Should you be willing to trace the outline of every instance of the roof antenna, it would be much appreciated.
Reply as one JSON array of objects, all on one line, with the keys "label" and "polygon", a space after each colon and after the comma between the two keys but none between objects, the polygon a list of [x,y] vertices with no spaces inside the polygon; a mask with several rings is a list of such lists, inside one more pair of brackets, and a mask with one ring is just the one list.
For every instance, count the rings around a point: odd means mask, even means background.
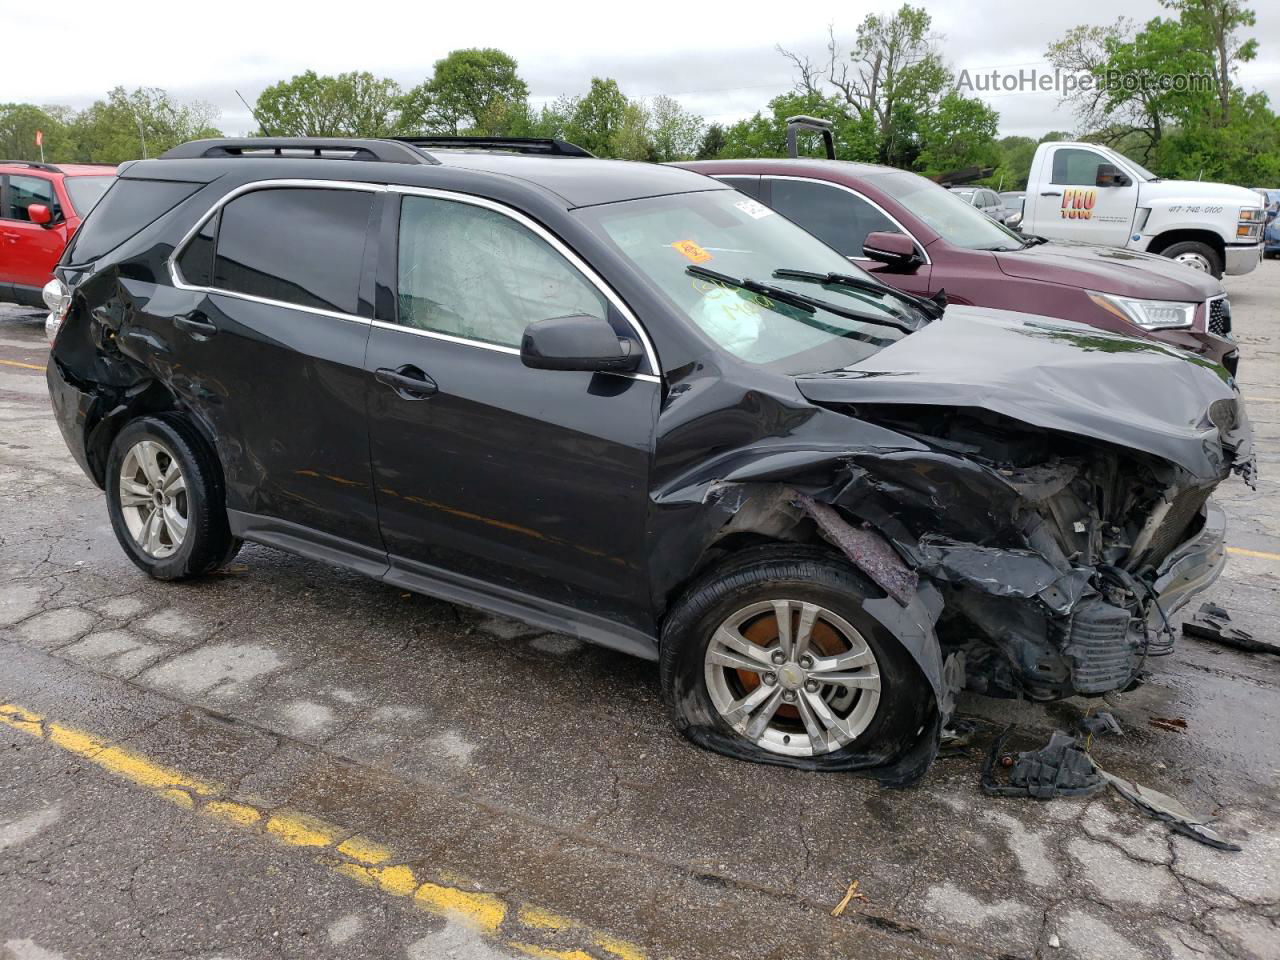
[{"label": "roof antenna", "polygon": [[268,130],[255,110],[248,103],[238,90],[234,90],[237,96],[249,111],[257,123],[259,128],[264,136],[274,136],[277,135]]}]

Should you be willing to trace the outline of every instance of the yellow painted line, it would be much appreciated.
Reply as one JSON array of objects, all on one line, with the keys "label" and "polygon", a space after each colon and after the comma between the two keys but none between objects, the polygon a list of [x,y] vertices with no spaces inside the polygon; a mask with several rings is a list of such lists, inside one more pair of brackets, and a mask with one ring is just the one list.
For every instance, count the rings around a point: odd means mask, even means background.
[{"label": "yellow painted line", "polygon": [[224,787],[193,777],[87,732],[48,720],[16,704],[0,702],[0,723],[59,748],[145,789],[151,795],[240,829],[292,847],[316,851],[316,861],[337,874],[411,903],[432,913],[460,921],[491,941],[528,956],[553,960],[647,960],[641,947],[539,906],[479,890],[461,878],[443,872],[429,879],[414,872],[391,847],[296,808],[269,810],[226,796]]},{"label": "yellow painted line", "polygon": [[1280,561],[1280,553],[1276,553],[1229,546],[1226,548],[1227,552],[1232,554],[1254,558]]},{"label": "yellow painted line", "polygon": [[43,372],[47,370],[46,366],[4,359],[0,359],[0,365],[10,366],[24,369],[28,369]]}]

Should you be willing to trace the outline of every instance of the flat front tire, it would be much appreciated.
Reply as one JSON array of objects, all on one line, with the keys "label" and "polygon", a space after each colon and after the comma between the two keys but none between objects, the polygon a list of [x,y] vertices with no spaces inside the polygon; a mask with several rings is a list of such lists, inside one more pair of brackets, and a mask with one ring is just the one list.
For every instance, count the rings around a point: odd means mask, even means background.
[{"label": "flat front tire", "polygon": [[109,515],[116,538],[132,561],[152,577],[163,580],[177,580],[208,573],[232,559],[239,545],[228,526],[219,468],[213,455],[195,429],[178,415],[162,415],[131,420],[116,437],[109,453],[106,472],[106,492]]},{"label": "flat front tire", "polygon": [[662,630],[660,672],[664,697],[675,727],[696,744],[742,759],[820,769],[849,769],[884,765],[895,759],[918,734],[932,696],[907,652],[861,604],[881,593],[841,558],[818,547],[780,545],[746,551],[698,579],[674,606]]}]

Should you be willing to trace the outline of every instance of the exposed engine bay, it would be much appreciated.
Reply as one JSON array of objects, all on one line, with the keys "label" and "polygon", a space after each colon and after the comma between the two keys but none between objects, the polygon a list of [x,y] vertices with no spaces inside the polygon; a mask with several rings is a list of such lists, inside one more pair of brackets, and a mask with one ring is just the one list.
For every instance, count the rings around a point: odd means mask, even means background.
[{"label": "exposed engine bay", "polygon": [[[913,455],[914,469],[886,472],[872,464],[836,502],[841,515],[880,527],[921,577],[934,581],[945,601],[936,629],[944,658],[962,654],[966,688],[989,695],[1049,700],[1075,695],[1096,695],[1131,685],[1148,659],[1172,653],[1174,635],[1168,619],[1193,591],[1161,581],[1173,556],[1217,521],[1208,497],[1227,472],[1208,479],[1156,457],[1079,437],[1041,430],[986,411],[914,406],[857,410],[858,416],[922,441],[946,461]],[[1194,590],[1203,589],[1221,571],[1224,550],[1206,544]],[[1221,539],[1221,530],[1210,530],[1204,540]]]}]

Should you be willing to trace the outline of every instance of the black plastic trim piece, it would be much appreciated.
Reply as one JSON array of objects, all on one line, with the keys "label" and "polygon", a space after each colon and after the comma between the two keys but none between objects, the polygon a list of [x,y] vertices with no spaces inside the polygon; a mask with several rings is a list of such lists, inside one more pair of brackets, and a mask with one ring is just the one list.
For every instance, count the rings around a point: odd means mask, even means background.
[{"label": "black plastic trim piece", "polygon": [[594,158],[594,154],[584,148],[570,142],[555,138],[497,137],[442,136],[394,137],[398,141],[422,148],[473,150],[516,153],[549,156]]},{"label": "black plastic trim piece", "polygon": [[189,159],[275,156],[306,160],[308,151],[315,159],[338,159],[416,164],[438,164],[439,160],[407,141],[364,138],[277,137],[264,138],[217,138],[193,141],[179,145],[162,154],[159,159]]},{"label": "black plastic trim piece", "polygon": [[559,603],[490,584],[467,576],[388,554],[379,549],[332,536],[293,522],[233,510],[226,511],[233,536],[362,573],[401,588],[501,616],[512,618],[650,661],[658,660],[658,638],[636,629]]}]

